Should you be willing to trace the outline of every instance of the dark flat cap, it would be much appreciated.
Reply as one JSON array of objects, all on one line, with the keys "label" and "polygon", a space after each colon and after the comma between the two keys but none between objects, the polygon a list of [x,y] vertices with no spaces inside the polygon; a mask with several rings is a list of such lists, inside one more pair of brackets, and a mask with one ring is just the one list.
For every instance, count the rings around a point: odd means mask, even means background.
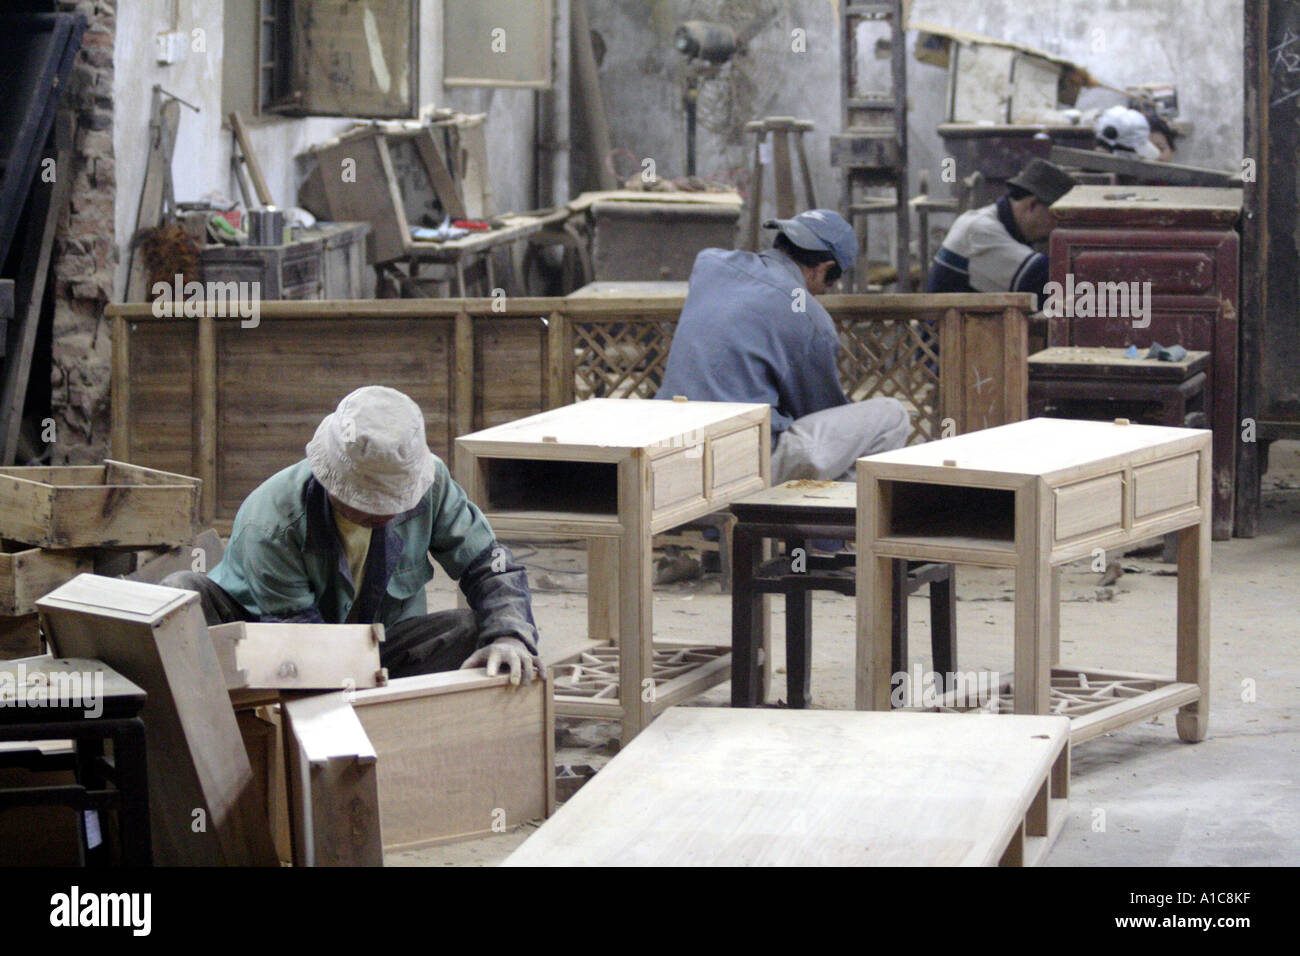
[{"label": "dark flat cap", "polygon": [[1075,180],[1061,168],[1048,161],[1034,157],[1017,175],[1007,180],[1008,185],[1014,185],[1026,190],[1048,206],[1060,199],[1076,185]]}]

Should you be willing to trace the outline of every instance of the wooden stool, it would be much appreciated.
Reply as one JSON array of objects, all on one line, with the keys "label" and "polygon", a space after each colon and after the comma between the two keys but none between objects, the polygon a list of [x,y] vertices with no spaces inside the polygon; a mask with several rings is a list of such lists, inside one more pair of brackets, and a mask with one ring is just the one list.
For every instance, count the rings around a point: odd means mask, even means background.
[{"label": "wooden stool", "polygon": [[799,120],[792,117],[769,117],[746,123],[745,131],[756,134],[747,249],[758,252],[763,195],[763,167],[762,146],[770,132],[773,144],[771,162],[774,169],[776,211],[779,218],[790,218],[797,214],[790,141],[792,136],[800,163],[807,209],[817,208],[814,186],[804,144],[804,134],[814,131],[814,124],[808,120]]},{"label": "wooden stool", "polygon": [[[851,596],[856,594],[856,556],[848,552],[825,556],[809,554],[809,542],[818,539],[853,540],[856,536],[856,485],[845,482],[792,481],[733,502],[730,507],[738,522],[733,530],[732,585],[732,707],[759,705],[757,648],[761,639],[759,610],[764,593],[785,594],[788,706],[797,709],[807,707],[810,696],[811,590],[827,590]],[[893,672],[905,671],[908,658],[907,597],[929,582],[930,586],[932,670],[944,675],[955,669],[955,591],[952,565],[898,560],[895,564],[891,621]],[[766,537],[785,541],[785,553],[771,560],[759,560]]]},{"label": "wooden stool", "polygon": [[[28,741],[73,739],[76,750],[77,784],[0,790],[0,808],[53,804],[71,807],[79,811],[113,809],[117,811],[123,866],[151,866],[152,852],[144,724],[138,715],[147,698],[143,690],[99,661],[82,659],[30,658],[0,663],[0,741]],[[112,758],[104,757],[103,740],[112,740]],[[69,696],[74,687],[77,700]],[[98,717],[87,714],[98,709]]]},{"label": "wooden stool", "polygon": [[1028,358],[1030,415],[1105,420],[1126,417],[1133,421],[1179,427],[1206,427],[1205,389],[1209,352],[1190,351],[1178,362],[1125,358],[1123,348],[1052,347],[1032,355]]}]

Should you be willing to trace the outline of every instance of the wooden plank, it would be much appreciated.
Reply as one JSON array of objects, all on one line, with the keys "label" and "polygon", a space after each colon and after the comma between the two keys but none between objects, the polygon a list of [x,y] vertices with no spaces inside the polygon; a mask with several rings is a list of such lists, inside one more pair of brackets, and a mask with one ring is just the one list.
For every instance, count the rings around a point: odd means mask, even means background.
[{"label": "wooden plank", "polygon": [[466,219],[466,212],[464,202],[459,185],[454,178],[433,138],[431,130],[426,127],[418,131],[413,137],[414,145],[427,172],[443,210],[453,220]]},{"label": "wooden plank", "polygon": [[276,859],[265,817],[258,806],[251,769],[223,683],[221,669],[207,635],[197,593],[83,574],[38,601],[42,627],[57,656],[97,658],[146,691],[148,698],[141,714],[146,730],[154,862],[159,865],[275,865]]},{"label": "wooden plank", "polygon": [[[1166,186],[1201,187],[1228,187],[1242,183],[1240,173],[1236,173],[1182,164],[1148,161],[1132,156],[1053,145],[1050,155],[1051,161],[1060,165],[1098,172],[1112,172],[1142,182],[1157,182]],[[1106,187],[1114,192],[1123,187]]]},{"label": "wooden plank", "polygon": [[198,573],[206,573],[220,563],[224,554],[225,546],[220,536],[215,529],[207,529],[195,537],[191,542],[174,549],[167,549],[146,558],[144,552],[137,555],[138,562],[135,571],[125,576],[130,580],[159,585],[169,574],[179,571],[192,571]]},{"label": "wooden plank", "polygon": [[1069,721],[1062,717],[977,717],[958,715],[677,707],[662,715],[616,756],[508,859],[505,865],[994,865],[1068,744]]},{"label": "wooden plank", "polygon": [[232,111],[228,116],[229,122],[238,143],[240,151],[257,195],[261,207],[274,206],[274,201],[262,171],[258,158],[252,148],[241,119],[238,113]]},{"label": "wooden plank", "polygon": [[296,866],[383,866],[382,822],[379,810],[377,754],[344,692],[308,696],[283,702],[286,765],[293,836],[293,861]]},{"label": "wooden plank", "polygon": [[380,644],[383,640],[383,626],[379,624],[323,624],[234,622],[209,628],[209,634],[224,674],[227,690],[350,690],[380,686],[387,682],[387,671],[380,666]]},{"label": "wooden plank", "polygon": [[1234,226],[1240,217],[1243,191],[1239,188],[1212,188],[1181,186],[1085,186],[1074,187],[1051,207],[1059,224],[1065,226],[1112,224],[1126,227],[1191,225],[1202,228]]},{"label": "wooden plank", "polygon": [[513,687],[506,676],[488,677],[482,669],[395,679],[382,688],[358,691],[353,697],[353,707],[378,754],[380,812],[386,851],[410,849],[498,832],[547,815],[553,804],[553,690],[550,677]]},{"label": "wooden plank", "polygon": [[197,390],[199,413],[195,418],[195,426],[198,430],[194,445],[197,456],[194,472],[202,483],[200,502],[200,521],[206,525],[214,521],[219,493],[216,460],[218,441],[218,414],[217,360],[214,321],[210,316],[202,316],[197,320],[199,344],[197,362],[198,367]]},{"label": "wooden plank", "polygon": [[1076,744],[1146,718],[1174,708],[1194,703],[1200,699],[1200,689],[1194,684],[1175,682],[1073,719],[1071,723],[1071,741]]}]

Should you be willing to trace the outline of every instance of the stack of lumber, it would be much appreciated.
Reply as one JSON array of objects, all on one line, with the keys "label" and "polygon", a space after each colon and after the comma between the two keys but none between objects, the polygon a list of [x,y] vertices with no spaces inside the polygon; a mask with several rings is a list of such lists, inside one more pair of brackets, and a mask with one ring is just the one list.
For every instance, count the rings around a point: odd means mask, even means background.
[{"label": "stack of lumber", "polygon": [[[42,650],[34,603],[44,594],[84,572],[120,564],[129,572],[137,562],[148,563],[179,552],[179,546],[192,543],[198,516],[199,480],[110,460],[99,466],[30,467],[0,467],[0,659],[32,655]],[[182,552],[186,567],[190,566],[190,550]]]},{"label": "stack of lumber", "polygon": [[244,622],[206,627],[196,592],[83,573],[37,601],[41,625],[56,655],[97,658],[148,691],[144,712],[156,864],[165,865],[382,865],[384,850],[406,849],[505,829],[550,814],[554,803],[552,694],[550,679],[516,687],[479,669],[391,680],[379,663],[383,626]]}]

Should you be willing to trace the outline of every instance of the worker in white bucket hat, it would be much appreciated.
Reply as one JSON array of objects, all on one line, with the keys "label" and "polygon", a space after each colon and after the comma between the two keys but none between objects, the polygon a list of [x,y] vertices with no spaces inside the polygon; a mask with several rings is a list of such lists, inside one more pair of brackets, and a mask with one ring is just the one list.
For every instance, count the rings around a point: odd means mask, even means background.
[{"label": "worker in white bucket hat", "polygon": [[[208,624],[242,620],[384,624],[386,633],[380,660],[393,678],[484,665],[492,676],[505,667],[516,684],[542,672],[526,575],[439,458],[426,446],[424,416],[411,398],[391,388],[370,385],[350,393],[320,424],[306,448],[306,458],[269,478],[250,494],[238,511],[225,557],[209,575],[181,571],[162,583],[199,592]],[[424,590],[434,573],[429,556],[458,582],[470,608],[427,613]]]}]

